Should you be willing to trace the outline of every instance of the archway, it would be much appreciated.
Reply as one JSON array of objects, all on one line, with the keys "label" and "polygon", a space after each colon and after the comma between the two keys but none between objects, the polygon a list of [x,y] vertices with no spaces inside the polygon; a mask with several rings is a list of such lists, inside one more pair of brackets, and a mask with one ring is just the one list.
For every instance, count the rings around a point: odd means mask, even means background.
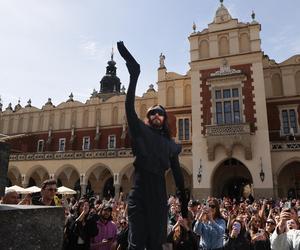
[{"label": "archway", "polygon": [[278,176],[278,195],[279,197],[300,198],[300,161],[294,161],[290,163],[283,167]]},{"label": "archway", "polygon": [[243,163],[233,157],[222,162],[217,168],[214,172],[212,179],[212,188],[213,188],[212,192],[213,196],[218,197],[224,197],[224,196],[237,199],[238,201],[242,197],[247,198],[250,194],[246,187],[252,187],[253,181],[251,174],[248,169]]},{"label": "archway", "polygon": [[[176,187],[173,175],[171,169],[170,169],[166,172],[165,177],[166,175],[166,185],[167,193],[168,195],[172,195],[176,194]],[[189,174],[185,168],[181,167],[181,169],[183,176],[185,185],[186,186],[184,187],[190,191],[192,190],[192,174]]]},{"label": "archway", "polygon": [[[106,190],[110,189],[109,193],[114,195],[114,187],[112,188],[110,184],[108,185],[107,182],[110,178],[113,178],[113,176],[109,168],[105,166],[101,165],[97,165],[92,167],[88,170],[86,175],[88,182],[87,190],[88,190],[94,194],[98,195],[101,197],[105,197],[104,191],[109,192]],[[105,188],[105,185],[107,185],[109,186]],[[113,179],[112,180],[112,187],[113,185]]]},{"label": "archway", "polygon": [[50,178],[49,175],[49,174],[45,168],[41,166],[37,166],[33,168],[28,175],[28,186],[32,185],[33,184],[40,187],[43,181],[44,181]]},{"label": "archway", "polygon": [[75,183],[79,180],[79,174],[75,167],[71,166],[64,166],[63,168],[59,169],[55,175],[57,179],[57,185],[60,186],[65,186],[72,189],[75,187]]},{"label": "archway", "polygon": [[128,194],[133,184],[134,176],[134,166],[131,164],[124,168],[120,174],[121,180],[120,178],[120,183],[121,187],[120,188],[120,192],[123,192],[125,196],[125,198]]},{"label": "archway", "polygon": [[9,168],[7,175],[8,183],[7,182],[8,186],[16,185],[21,186],[22,186],[22,180],[21,175],[19,171],[16,167],[12,167],[14,168]]}]

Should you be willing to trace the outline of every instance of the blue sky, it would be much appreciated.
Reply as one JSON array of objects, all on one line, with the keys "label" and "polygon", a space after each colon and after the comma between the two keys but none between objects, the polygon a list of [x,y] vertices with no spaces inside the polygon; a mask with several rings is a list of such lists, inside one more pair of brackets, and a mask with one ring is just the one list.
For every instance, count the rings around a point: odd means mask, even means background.
[{"label": "blue sky", "polygon": [[[188,71],[189,53],[188,37],[192,31],[192,25],[194,21],[199,31],[207,27],[208,23],[212,22],[216,10],[220,4],[218,0],[109,0],[0,0],[0,93],[4,109],[10,101],[14,106],[20,98],[23,107],[31,97],[33,106],[41,108],[50,96],[55,106],[67,100],[70,93],[74,93],[74,99],[84,102],[89,98],[94,88],[99,91],[99,82],[105,73],[107,62],[110,58],[111,48],[120,40],[124,41],[141,65],[141,73],[137,92],[138,96],[145,92],[150,84],[156,85],[160,52],[166,55],[165,63],[168,71],[184,74]],[[242,22],[250,22],[252,9],[256,14],[256,19],[262,26],[261,37],[263,51],[278,62],[283,61],[295,54],[300,54],[300,14],[300,0],[277,1],[267,0],[224,0],[224,4],[229,10],[233,18],[237,18]],[[124,63],[115,49],[115,60],[118,68],[117,73],[126,88],[128,84],[128,74]]]}]

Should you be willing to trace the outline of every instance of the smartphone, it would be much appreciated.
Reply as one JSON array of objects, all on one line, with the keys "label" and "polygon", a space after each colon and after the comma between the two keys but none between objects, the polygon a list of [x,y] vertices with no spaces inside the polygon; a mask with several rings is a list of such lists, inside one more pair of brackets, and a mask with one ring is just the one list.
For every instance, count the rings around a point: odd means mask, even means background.
[{"label": "smartphone", "polygon": [[285,202],[284,207],[285,208],[290,209],[291,207],[291,203],[292,202],[289,201]]}]

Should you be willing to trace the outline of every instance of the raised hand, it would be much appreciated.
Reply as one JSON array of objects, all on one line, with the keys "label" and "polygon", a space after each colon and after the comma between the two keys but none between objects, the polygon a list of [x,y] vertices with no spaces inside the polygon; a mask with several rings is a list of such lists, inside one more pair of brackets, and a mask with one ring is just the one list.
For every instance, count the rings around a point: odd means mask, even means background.
[{"label": "raised hand", "polygon": [[120,54],[126,62],[126,63],[130,76],[137,78],[139,76],[140,72],[140,66],[136,61],[129,51],[128,51],[123,42],[124,41],[121,41],[117,42],[117,47]]}]

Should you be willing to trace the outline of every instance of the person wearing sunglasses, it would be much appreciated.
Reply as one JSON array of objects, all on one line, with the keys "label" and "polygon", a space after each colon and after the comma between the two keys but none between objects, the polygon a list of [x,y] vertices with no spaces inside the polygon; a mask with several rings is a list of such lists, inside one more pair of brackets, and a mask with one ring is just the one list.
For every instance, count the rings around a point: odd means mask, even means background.
[{"label": "person wearing sunglasses", "polygon": [[130,77],[129,85],[126,97],[125,106],[126,114],[132,146],[132,150],[135,157],[134,164],[134,174],[135,178],[133,186],[128,197],[129,243],[128,250],[137,249],[158,250],[162,249],[162,244],[166,242],[167,234],[167,217],[168,213],[166,185],[165,180],[165,171],[171,166],[176,186],[178,190],[177,194],[181,203],[181,213],[183,218],[187,219],[187,206],[188,200],[185,193],[184,186],[184,181],[179,162],[178,155],[182,148],[172,140],[168,126],[168,118],[166,110],[160,105],[153,105],[147,112],[145,123],[139,119],[135,111],[135,93],[137,82],[140,72],[140,66],[133,57],[122,42],[118,42],[117,46],[120,54],[126,62]]},{"label": "person wearing sunglasses", "polygon": [[223,249],[223,241],[225,234],[226,224],[225,220],[221,216],[219,204],[217,199],[213,198],[208,200],[208,205],[204,206],[200,212],[196,217],[196,222],[194,228],[194,232],[200,236],[199,248],[205,250],[207,249],[212,250],[219,250]]},{"label": "person wearing sunglasses", "polygon": [[33,199],[32,202],[33,205],[41,205],[52,206],[56,206],[56,205],[54,198],[55,194],[56,196],[57,189],[57,185],[56,181],[52,179],[48,179],[43,182],[41,186],[41,195],[40,199]]}]

